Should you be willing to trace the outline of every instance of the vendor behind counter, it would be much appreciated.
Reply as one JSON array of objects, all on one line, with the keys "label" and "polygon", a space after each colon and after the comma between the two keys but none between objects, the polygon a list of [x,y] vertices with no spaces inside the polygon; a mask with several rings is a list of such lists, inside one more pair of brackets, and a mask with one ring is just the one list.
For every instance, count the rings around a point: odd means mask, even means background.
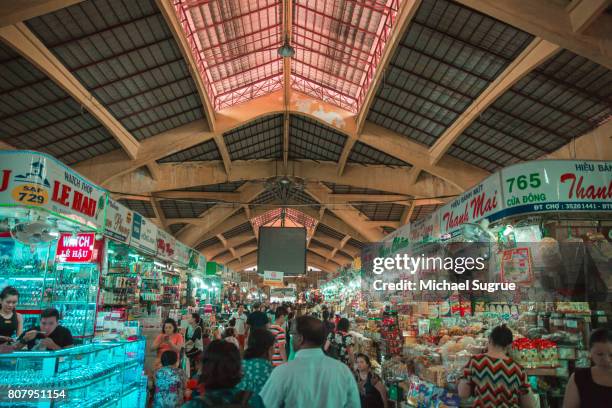
[{"label": "vendor behind counter", "polygon": [[58,324],[60,315],[58,310],[54,308],[49,308],[42,311],[40,321],[40,325],[24,333],[16,345],[16,349],[20,349],[26,347],[30,350],[57,350],[69,347],[73,345],[74,341],[70,330]]}]

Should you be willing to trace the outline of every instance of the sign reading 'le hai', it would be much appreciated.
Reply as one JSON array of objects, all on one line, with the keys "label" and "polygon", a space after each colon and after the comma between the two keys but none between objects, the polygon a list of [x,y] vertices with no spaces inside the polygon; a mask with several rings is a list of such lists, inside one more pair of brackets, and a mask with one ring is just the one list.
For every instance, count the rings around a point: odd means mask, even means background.
[{"label": "sign reading 'le hai'", "polygon": [[87,227],[101,231],[104,226],[106,199],[106,191],[89,182],[62,163],[43,153],[26,151],[1,151],[0,156],[0,205],[9,205],[39,208],[72,220]]}]

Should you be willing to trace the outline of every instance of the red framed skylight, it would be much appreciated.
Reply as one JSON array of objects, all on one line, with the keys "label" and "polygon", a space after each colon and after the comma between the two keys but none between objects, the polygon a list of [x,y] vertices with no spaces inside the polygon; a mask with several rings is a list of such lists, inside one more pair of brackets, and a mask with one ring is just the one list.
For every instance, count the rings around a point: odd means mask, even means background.
[{"label": "red framed skylight", "polygon": [[[291,62],[291,88],[356,113],[362,103],[378,64],[397,14],[400,0],[293,0],[291,42],[296,52]],[[174,0],[175,8],[202,78],[216,110],[232,106],[281,89],[283,85],[283,62],[276,52],[283,42],[282,0]]]}]

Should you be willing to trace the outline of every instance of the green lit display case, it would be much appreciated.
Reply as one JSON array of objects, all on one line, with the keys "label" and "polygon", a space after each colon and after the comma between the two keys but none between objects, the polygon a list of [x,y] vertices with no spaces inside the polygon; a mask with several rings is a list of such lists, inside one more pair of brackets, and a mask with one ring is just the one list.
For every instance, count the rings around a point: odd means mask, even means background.
[{"label": "green lit display case", "polygon": [[46,281],[48,285],[45,291],[48,306],[56,308],[60,313],[62,325],[70,330],[73,336],[78,339],[84,339],[92,337],[94,333],[96,314],[96,306],[99,284],[99,267],[97,263],[66,263],[56,262],[52,272],[48,273]]},{"label": "green lit display case", "polygon": [[[93,343],[56,351],[24,351],[0,355],[0,407],[55,407],[68,408],[75,407],[92,408],[96,407],[133,408],[145,407],[146,399],[146,378],[143,374],[145,350],[145,341],[142,339],[137,341],[109,343]],[[54,390],[57,398],[40,398],[50,396],[42,390]],[[34,393],[38,389],[38,399]],[[22,390],[19,395],[15,390]]]},{"label": "green lit display case", "polygon": [[37,325],[41,307],[44,298],[46,283],[51,278],[47,276],[50,262],[55,252],[55,243],[31,247],[23,244],[11,238],[9,233],[0,233],[0,289],[9,286],[13,286],[19,291],[19,299],[16,310],[24,316],[24,329]]}]

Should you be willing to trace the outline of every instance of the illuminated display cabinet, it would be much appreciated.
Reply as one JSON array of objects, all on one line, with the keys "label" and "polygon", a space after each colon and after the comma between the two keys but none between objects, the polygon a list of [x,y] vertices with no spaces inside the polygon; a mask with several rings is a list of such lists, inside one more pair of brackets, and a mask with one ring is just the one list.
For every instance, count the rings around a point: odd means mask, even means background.
[{"label": "illuminated display cabinet", "polygon": [[[146,402],[146,378],[143,374],[145,349],[144,340],[129,342],[105,343],[94,343],[56,351],[24,351],[0,355],[0,407],[98,407],[131,408],[144,407]],[[65,396],[55,399],[35,398],[15,394],[15,390],[46,390],[56,390]]]}]

